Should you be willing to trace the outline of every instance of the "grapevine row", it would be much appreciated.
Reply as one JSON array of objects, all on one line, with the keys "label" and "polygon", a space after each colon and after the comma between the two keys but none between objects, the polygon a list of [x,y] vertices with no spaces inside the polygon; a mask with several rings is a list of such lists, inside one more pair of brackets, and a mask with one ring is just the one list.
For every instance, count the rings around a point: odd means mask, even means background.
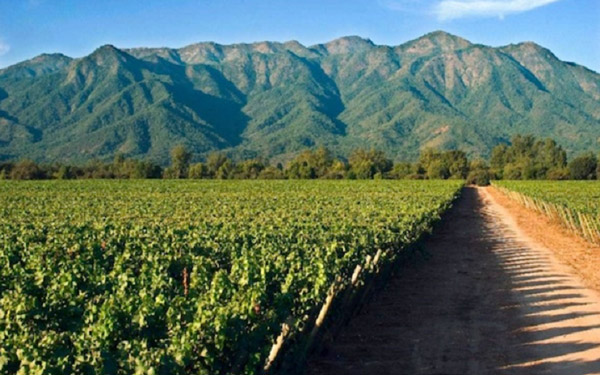
[{"label": "grapevine row", "polygon": [[533,181],[498,181],[492,184],[510,198],[528,208],[536,211],[559,223],[573,233],[593,243],[600,244],[600,207],[597,206],[598,202],[594,198],[600,191],[600,184],[593,182],[571,181],[567,182]]},{"label": "grapevine row", "polygon": [[366,298],[369,281],[427,232],[460,191],[461,181],[103,181],[0,182],[0,374],[254,374],[287,366],[300,359],[320,340],[324,327],[343,318]]}]

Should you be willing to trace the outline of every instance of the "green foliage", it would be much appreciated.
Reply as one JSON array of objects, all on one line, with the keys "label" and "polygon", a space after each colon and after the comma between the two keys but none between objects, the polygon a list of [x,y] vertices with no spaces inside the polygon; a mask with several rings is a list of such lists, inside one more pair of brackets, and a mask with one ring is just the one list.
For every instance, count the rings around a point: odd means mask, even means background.
[{"label": "green foliage", "polygon": [[211,177],[215,177],[222,166],[230,160],[222,153],[218,152],[214,152],[209,154],[206,160],[206,164],[208,168],[208,172]]},{"label": "green foliage", "polygon": [[381,250],[386,252],[380,263],[389,262],[430,229],[457,194],[463,183],[454,181],[51,181],[0,182],[0,318],[0,373],[13,374],[259,374],[283,322],[290,322],[294,334],[299,334],[308,317],[313,321],[334,280],[348,286],[355,267]]},{"label": "green foliage", "polygon": [[566,180],[570,179],[571,175],[571,174],[568,168],[564,167],[556,167],[549,170],[548,171],[546,177],[549,180]]},{"label": "green foliage", "polygon": [[74,176],[69,167],[64,165],[61,165],[55,173],[53,173],[53,178],[60,180],[72,179]]},{"label": "green foliage", "polygon": [[515,135],[511,141],[511,145],[500,144],[493,149],[490,164],[493,170],[497,176],[507,180],[528,179],[547,179],[550,171],[552,171],[552,178],[560,178],[567,162],[567,157],[566,153],[560,145],[555,141],[549,138],[540,140],[531,135]]},{"label": "green foliage", "polygon": [[278,179],[282,179],[286,178],[282,170],[278,168],[272,166],[268,166],[262,170],[259,175],[259,179],[266,179],[271,180]]},{"label": "green foliage", "polygon": [[429,148],[422,151],[419,158],[417,170],[421,171],[421,173],[425,173],[429,179],[446,179],[450,178],[457,179],[465,179],[469,170],[469,162],[465,153],[459,150],[441,151]]},{"label": "green foliage", "polygon": [[215,172],[214,177],[218,179],[229,179],[234,177],[235,167],[233,163],[230,159],[226,159],[224,163],[220,165],[217,171]]},{"label": "green foliage", "polygon": [[10,175],[11,179],[18,180],[30,180],[41,179],[45,177],[43,172],[34,161],[26,159],[21,161],[17,162],[11,170]]},{"label": "green foliage", "polygon": [[[125,159],[121,154],[117,154],[112,165],[112,173],[114,178],[123,179],[134,179],[157,178],[161,178],[163,171],[159,166],[147,161],[142,161],[134,159]],[[169,171],[173,176],[172,178],[179,178],[173,170],[173,172]],[[73,173],[71,173],[71,178],[73,178]]]},{"label": "green foliage", "polygon": [[292,179],[308,179],[321,178],[326,176],[334,161],[329,150],[324,147],[321,147],[316,150],[306,150],[302,152],[288,164],[286,171],[287,176]]},{"label": "green foliage", "polygon": [[508,160],[509,150],[508,152],[509,146],[505,144],[499,144],[492,149],[490,160],[490,166],[501,178],[503,173],[503,172],[506,165],[509,164]]},{"label": "green foliage", "polygon": [[193,179],[200,179],[209,178],[210,176],[209,170],[208,166],[204,163],[196,163],[191,165],[189,169],[188,178]]},{"label": "green foliage", "polygon": [[598,160],[594,154],[589,153],[577,157],[570,162],[569,161],[568,167],[570,174],[571,179],[580,180],[587,180],[596,179],[596,175],[598,164]]},{"label": "green foliage", "polygon": [[383,176],[393,168],[393,162],[385,156],[384,152],[373,149],[368,150],[362,149],[357,149],[350,155],[349,160],[350,171],[356,179],[370,179],[377,175]]},{"label": "green foliage", "polygon": [[412,164],[410,163],[404,162],[400,162],[402,163],[395,163],[392,169],[388,174],[390,178],[395,179],[402,179],[406,178],[412,174],[414,173],[414,168]]},{"label": "green foliage", "polygon": [[348,166],[343,161],[339,160],[335,160],[332,164],[327,170],[323,178],[328,179],[342,179],[346,177],[347,173]]},{"label": "green foliage", "polygon": [[481,186],[487,186],[491,184],[491,180],[495,178],[494,172],[493,172],[485,161],[481,159],[478,159],[471,162],[469,166],[469,172],[466,178],[466,183]]},{"label": "green foliage", "polygon": [[[546,179],[561,180],[582,176],[593,179],[596,175],[597,162],[592,154],[576,159],[567,167],[565,151],[554,140],[536,140],[533,136],[517,136],[513,138],[514,144],[509,146],[502,144],[496,147],[490,160],[491,168],[480,158],[470,164],[466,153],[460,150],[449,150],[445,151],[429,148],[422,151],[419,160],[414,164],[403,162],[393,164],[382,151],[359,149],[353,151],[348,164],[333,157],[330,151],[324,147],[303,150],[290,162],[285,170],[279,162],[276,167],[271,167],[262,158],[252,158],[237,163],[222,153],[210,153],[205,162],[189,165],[192,155],[182,147],[172,149],[173,164],[164,170],[151,162],[125,158],[122,154],[117,154],[111,165],[94,159],[83,167],[56,164],[40,166],[28,159],[17,164],[5,163],[0,166],[3,178],[30,179],[116,178],[121,179],[163,178],[172,179],[186,178],[199,179],[336,179],[450,179],[465,180],[470,174],[491,179]],[[33,173],[23,173],[27,170]]]},{"label": "green foliage", "polygon": [[265,168],[265,164],[261,160],[255,159],[250,159],[237,164],[236,163],[234,174],[234,178],[241,179],[257,179]]},{"label": "green foliage", "polygon": [[600,185],[595,181],[494,181],[494,185],[503,188],[523,194],[530,197],[572,208],[586,214],[593,213],[597,215],[600,210],[600,200],[590,199],[590,196],[596,196],[600,195]]},{"label": "green foliage", "polygon": [[183,178],[187,177],[190,163],[191,155],[183,145],[177,145],[171,152],[171,167],[173,175],[173,178]]},{"label": "green foliage", "polygon": [[493,176],[488,170],[478,169],[480,170],[476,170],[470,171],[467,177],[466,182],[468,184],[472,184],[480,186],[489,186]]},{"label": "green foliage", "polygon": [[441,160],[432,160],[427,167],[427,177],[430,179],[448,179],[450,176],[450,172],[447,165]]},{"label": "green foliage", "polygon": [[[337,157],[347,157],[356,148],[376,148],[397,161],[415,161],[422,148],[462,149],[470,156],[489,157],[492,147],[516,134],[525,133],[539,137],[552,136],[570,152],[597,151],[600,129],[598,125],[600,75],[582,67],[560,61],[549,51],[530,43],[494,48],[476,44],[446,33],[433,33],[399,46],[378,46],[367,40],[351,37],[309,48],[296,44],[266,43],[262,46],[243,44],[223,46],[212,43],[200,43],[180,49],[142,49],[120,50],[112,46],[103,46],[88,56],[74,60],[61,55],[44,55],[0,71],[0,157],[79,165],[93,159],[106,162],[119,152],[128,158],[143,159],[165,166],[169,163],[169,151],[181,144],[204,161],[209,152],[224,151],[234,160],[275,157],[283,162],[307,148],[323,144]],[[534,165],[530,172],[538,179],[541,166]],[[454,71],[453,81],[442,72]]]},{"label": "green foliage", "polygon": [[600,243],[600,200],[590,198],[600,196],[600,184],[596,181],[495,181],[494,185],[502,189],[508,190],[513,198],[525,204],[530,208],[537,209],[542,215],[549,215],[552,219],[561,223],[571,231],[577,233],[585,239],[595,243]]}]

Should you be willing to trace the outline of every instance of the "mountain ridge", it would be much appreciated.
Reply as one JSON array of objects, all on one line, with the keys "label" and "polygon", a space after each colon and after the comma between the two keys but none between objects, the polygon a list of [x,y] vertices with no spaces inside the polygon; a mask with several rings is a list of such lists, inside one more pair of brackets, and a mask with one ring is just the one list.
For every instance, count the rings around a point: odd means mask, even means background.
[{"label": "mountain ridge", "polygon": [[262,157],[285,161],[304,148],[322,145],[329,147],[337,156],[346,156],[355,147],[379,148],[397,160],[415,158],[423,147],[463,148],[472,156],[487,156],[495,144],[508,141],[514,133],[529,133],[540,136],[554,136],[571,153],[597,149],[600,143],[600,75],[585,67],[560,60],[549,50],[530,41],[499,47],[481,45],[442,31],[436,31],[396,46],[379,45],[359,36],[348,36],[307,47],[296,41],[242,43],[226,45],[210,42],[201,42],[178,48],[136,48],[120,49],[112,45],[101,46],[89,55],[74,59],[61,54],[45,54],[0,70],[0,159],[27,157],[40,161],[84,161],[94,158],[107,159],[118,153],[167,163],[170,148],[181,143],[200,156],[220,149],[235,158]]}]

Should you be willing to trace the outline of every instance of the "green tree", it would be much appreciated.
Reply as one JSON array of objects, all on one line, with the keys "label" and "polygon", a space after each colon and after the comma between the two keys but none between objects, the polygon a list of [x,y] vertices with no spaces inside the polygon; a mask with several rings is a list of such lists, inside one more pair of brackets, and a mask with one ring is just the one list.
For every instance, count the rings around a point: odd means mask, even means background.
[{"label": "green tree", "polygon": [[448,179],[451,175],[447,165],[442,159],[438,159],[432,161],[427,168],[427,177],[430,179]]},{"label": "green tree", "polygon": [[536,142],[536,159],[543,169],[549,170],[553,168],[563,168],[567,166],[567,155],[565,150],[554,140],[548,137],[547,139]]},{"label": "green tree", "polygon": [[223,153],[217,152],[212,152],[207,156],[206,163],[208,170],[209,175],[214,178],[221,167],[224,164],[229,160]]},{"label": "green tree", "polygon": [[406,162],[399,162],[401,163],[396,163],[394,164],[392,169],[388,174],[389,177],[393,179],[402,179],[407,178],[414,173],[414,169],[413,164]]},{"label": "green tree", "polygon": [[505,144],[500,144],[493,148],[491,153],[490,164],[490,168],[497,173],[501,174],[504,168],[507,163],[508,151],[509,147]]},{"label": "green tree", "polygon": [[235,164],[229,159],[227,159],[219,168],[216,172],[215,174],[215,178],[220,179],[228,179],[233,178],[235,169]]},{"label": "green tree", "polygon": [[113,161],[112,167],[112,171],[116,179],[117,178],[129,178],[129,171],[126,169],[130,166],[126,165],[126,161],[124,157],[121,153],[117,153],[114,158]]},{"label": "green tree", "polygon": [[504,166],[502,173],[502,178],[508,180],[518,180],[522,179],[522,170],[519,166],[514,163],[509,163]]},{"label": "green tree", "polygon": [[588,153],[577,157],[571,161],[568,165],[569,170],[571,179],[578,180],[585,180],[596,179],[596,174],[598,166],[598,161],[596,157],[593,153]]},{"label": "green tree", "polygon": [[86,178],[94,178],[98,179],[111,178],[115,178],[112,168],[111,164],[107,164],[95,159],[90,161],[81,169],[81,177]]},{"label": "green tree", "polygon": [[566,167],[557,167],[549,170],[548,171],[546,175],[546,178],[550,180],[568,180],[570,177],[570,170]]},{"label": "green tree", "polygon": [[40,168],[34,161],[27,159],[20,161],[16,163],[10,172],[10,178],[16,180],[28,180],[41,179],[45,177],[42,170]]},{"label": "green tree", "polygon": [[56,171],[54,172],[52,177],[59,180],[64,180],[74,178],[74,176],[72,172],[70,167],[65,165],[60,165]]},{"label": "green tree", "polygon": [[442,153],[443,162],[448,169],[449,174],[451,178],[458,179],[465,179],[469,171],[469,162],[466,153],[460,150],[450,150]]},{"label": "green tree", "polygon": [[426,148],[421,150],[417,164],[418,165],[417,169],[421,172],[426,173],[431,163],[441,158],[441,154],[438,150],[431,148]]},{"label": "green tree", "polygon": [[344,179],[346,176],[347,170],[347,166],[343,161],[339,160],[335,160],[331,165],[327,171],[323,178],[330,179]]},{"label": "green tree", "polygon": [[302,152],[295,158],[291,161],[286,170],[286,174],[289,178],[296,179],[311,179],[324,177],[328,172],[329,168],[333,165],[334,160],[329,150],[324,147],[321,147],[316,150],[306,150]]},{"label": "green tree", "polygon": [[417,165],[418,172],[426,174],[429,179],[446,179],[451,177],[457,179],[462,179],[466,178],[469,170],[469,162],[465,153],[460,150],[455,150],[441,151],[429,148],[422,150]]},{"label": "green tree", "polygon": [[171,172],[173,178],[186,178],[188,174],[189,165],[190,163],[191,155],[183,145],[179,145],[174,147],[171,151]]},{"label": "green tree", "polygon": [[357,149],[350,155],[349,160],[350,170],[352,173],[352,177],[359,179],[371,179],[377,174],[384,175],[392,169],[394,163],[389,159],[388,159],[382,151],[374,150]]},{"label": "green tree", "polygon": [[209,170],[207,165],[203,163],[195,163],[190,166],[188,174],[188,178],[195,179],[201,179],[208,178],[210,177]]},{"label": "green tree", "polygon": [[535,156],[534,153],[534,145],[536,141],[535,137],[532,135],[514,135],[511,140],[511,145],[508,156],[510,160],[506,161],[515,161],[523,159],[531,159]]},{"label": "green tree", "polygon": [[480,186],[486,186],[490,184],[490,182],[494,176],[490,168],[483,159],[478,159],[471,162],[469,166],[469,173],[466,178],[466,182],[469,184],[474,184]]},{"label": "green tree", "polygon": [[328,173],[329,168],[333,165],[334,161],[330,151],[326,147],[321,146],[312,154],[311,163],[314,166],[316,174],[318,178],[323,177]]},{"label": "green tree", "polygon": [[567,158],[565,150],[553,140],[549,138],[540,140],[530,135],[515,135],[511,140],[511,146],[501,145],[495,147],[492,151],[490,162],[492,172],[501,178],[508,179],[547,179],[549,171],[553,171],[553,176],[558,176],[565,167]]},{"label": "green tree", "polygon": [[266,168],[261,171],[258,178],[263,179],[283,179],[286,177],[285,176],[281,169],[271,166],[267,166]]},{"label": "green tree", "polygon": [[257,179],[262,171],[265,167],[265,164],[261,160],[255,159],[249,159],[251,160],[246,160],[237,164],[235,168],[234,175],[233,177],[239,179]]}]

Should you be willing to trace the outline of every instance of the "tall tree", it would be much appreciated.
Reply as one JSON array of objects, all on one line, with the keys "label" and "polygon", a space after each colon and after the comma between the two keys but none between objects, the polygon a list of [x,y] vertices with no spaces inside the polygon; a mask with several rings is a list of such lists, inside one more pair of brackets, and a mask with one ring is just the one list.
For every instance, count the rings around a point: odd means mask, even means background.
[{"label": "tall tree", "polygon": [[574,159],[568,164],[568,168],[570,172],[570,178],[577,180],[585,180],[596,179],[597,175],[596,174],[598,166],[598,161],[596,157],[593,153],[589,153],[579,156]]},{"label": "tall tree", "polygon": [[306,150],[299,154],[295,159],[291,161],[287,168],[286,172],[289,178],[300,179],[308,179],[324,177],[328,172],[329,168],[333,165],[334,160],[329,150],[324,147],[321,147],[314,151],[310,150]]},{"label": "tall tree", "polygon": [[219,152],[213,152],[208,155],[206,161],[206,165],[208,169],[208,172],[211,177],[215,177],[220,168],[229,160],[223,153]]},{"label": "tall tree", "polygon": [[350,171],[355,178],[362,179],[368,179],[376,177],[381,177],[392,169],[394,163],[389,159],[387,158],[383,152],[373,149],[369,150],[361,149],[357,149],[349,156]]},{"label": "tall tree", "polygon": [[173,171],[175,178],[186,178],[188,174],[189,165],[190,163],[191,155],[183,145],[178,145],[172,149],[171,154],[171,167]]}]

